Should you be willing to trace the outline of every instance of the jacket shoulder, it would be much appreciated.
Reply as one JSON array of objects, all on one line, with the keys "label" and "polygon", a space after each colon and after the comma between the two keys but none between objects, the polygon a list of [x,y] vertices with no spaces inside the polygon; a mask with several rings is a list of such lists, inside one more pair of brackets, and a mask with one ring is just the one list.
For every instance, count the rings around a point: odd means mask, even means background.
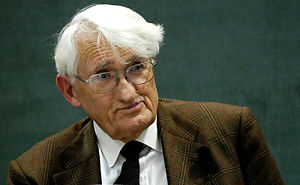
[{"label": "jacket shoulder", "polygon": [[248,111],[250,111],[248,108],[235,105],[228,104],[215,102],[201,102],[187,101],[171,99],[161,98],[160,97],[159,101],[162,106],[165,107],[172,112],[183,115],[193,120],[201,119],[210,115],[214,117],[223,116],[229,117],[234,116],[238,116],[242,114],[244,108]]},{"label": "jacket shoulder", "polygon": [[[22,154],[16,159],[10,162],[8,166],[8,171],[9,179],[19,178],[21,174],[25,174],[30,179],[40,179],[43,177],[32,177],[37,176],[44,174],[45,171],[51,171],[51,169],[56,169],[63,168],[62,166],[58,166],[62,163],[57,162],[59,154],[78,136],[87,125],[90,121],[90,119],[86,118],[72,125],[60,132],[44,139],[36,144],[31,148]],[[57,166],[52,166],[55,164]]]},{"label": "jacket shoulder", "polygon": [[[183,133],[190,134],[196,131],[195,135],[201,135],[205,137],[204,141],[210,141],[223,134],[231,133],[236,136],[241,128],[243,122],[247,122],[247,120],[251,119],[255,119],[254,115],[247,107],[243,107],[235,105],[213,102],[200,102],[186,101],[170,99],[159,99],[159,116],[161,120],[171,119],[174,126],[171,126],[177,130],[182,130]],[[163,125],[170,127],[166,124]]]}]

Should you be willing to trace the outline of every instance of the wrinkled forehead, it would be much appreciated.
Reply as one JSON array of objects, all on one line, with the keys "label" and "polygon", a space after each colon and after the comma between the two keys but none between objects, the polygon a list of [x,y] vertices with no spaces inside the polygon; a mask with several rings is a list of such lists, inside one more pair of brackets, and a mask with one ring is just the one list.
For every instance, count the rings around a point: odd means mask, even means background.
[{"label": "wrinkled forehead", "polygon": [[125,47],[121,47],[112,45],[105,39],[101,39],[98,42],[98,38],[97,34],[91,34],[87,35],[79,34],[75,40],[77,48],[78,54],[77,56],[80,63],[86,64],[90,63],[113,62],[127,63],[127,61],[133,58],[137,57],[134,52],[130,49]]}]

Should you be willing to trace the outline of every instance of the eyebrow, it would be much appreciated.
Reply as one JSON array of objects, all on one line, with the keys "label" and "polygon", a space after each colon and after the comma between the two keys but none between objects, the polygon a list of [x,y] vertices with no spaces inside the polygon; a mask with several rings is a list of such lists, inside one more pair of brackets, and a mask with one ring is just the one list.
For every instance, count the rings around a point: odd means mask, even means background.
[{"label": "eyebrow", "polygon": [[102,61],[102,62],[97,64],[95,68],[95,72],[94,70],[95,73],[101,70],[106,66],[111,64],[115,64],[114,63],[113,61],[105,60],[106,61]]},{"label": "eyebrow", "polygon": [[[102,61],[103,62],[97,64],[95,68],[94,73],[96,73],[101,70],[106,66],[109,65],[114,64],[114,61],[109,60],[106,60]],[[136,61],[136,60],[143,59],[143,57],[140,57],[136,55],[135,55],[131,57],[126,60],[126,64],[129,65],[130,65]]]},{"label": "eyebrow", "polygon": [[135,55],[131,57],[125,62],[129,65],[130,65],[137,61],[142,59],[146,59],[147,58],[136,56],[138,55]]}]

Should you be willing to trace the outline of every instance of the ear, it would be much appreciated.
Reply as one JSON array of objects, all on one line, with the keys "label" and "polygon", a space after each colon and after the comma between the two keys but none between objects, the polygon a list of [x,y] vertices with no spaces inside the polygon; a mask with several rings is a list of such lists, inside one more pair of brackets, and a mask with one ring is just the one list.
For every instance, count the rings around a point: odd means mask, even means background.
[{"label": "ear", "polygon": [[77,98],[75,93],[74,92],[73,85],[68,78],[61,74],[58,74],[56,77],[56,83],[58,87],[67,101],[72,105],[75,107],[80,107],[81,105],[81,104]]}]

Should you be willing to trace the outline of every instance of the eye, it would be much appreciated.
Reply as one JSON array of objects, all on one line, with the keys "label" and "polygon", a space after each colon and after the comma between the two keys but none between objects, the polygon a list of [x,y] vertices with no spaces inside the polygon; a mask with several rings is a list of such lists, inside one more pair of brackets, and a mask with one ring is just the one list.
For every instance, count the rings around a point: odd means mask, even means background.
[{"label": "eye", "polygon": [[103,74],[99,74],[100,78],[104,79],[107,78],[108,78],[109,74],[105,73],[101,73]]},{"label": "eye", "polygon": [[138,70],[142,68],[142,65],[140,64],[133,66],[133,70]]},{"label": "eye", "polygon": [[136,72],[140,71],[144,69],[144,66],[141,62],[140,64],[136,64],[130,67],[129,71],[132,72]]},{"label": "eye", "polygon": [[100,73],[96,76],[98,76],[98,79],[102,80],[106,80],[112,77],[112,74],[109,72],[103,72],[105,73]]}]

